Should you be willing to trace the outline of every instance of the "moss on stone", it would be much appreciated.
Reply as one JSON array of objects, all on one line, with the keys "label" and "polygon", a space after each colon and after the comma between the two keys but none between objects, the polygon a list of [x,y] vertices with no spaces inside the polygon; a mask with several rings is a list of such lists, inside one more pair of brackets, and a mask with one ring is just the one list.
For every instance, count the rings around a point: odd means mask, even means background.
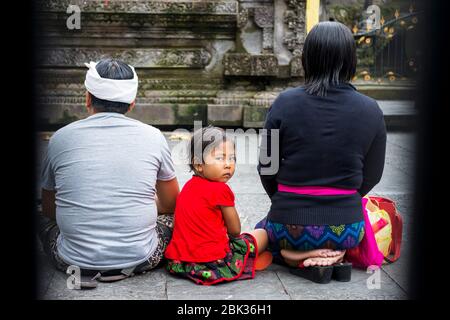
[{"label": "moss on stone", "polygon": [[180,125],[185,124],[191,124],[195,121],[199,121],[206,122],[207,106],[204,104],[189,104],[187,105],[173,104],[172,107],[175,117],[175,123]]},{"label": "moss on stone", "polygon": [[69,111],[68,110],[64,110],[62,116],[57,122],[61,124],[66,124],[79,120],[79,118],[73,114],[69,113]]}]

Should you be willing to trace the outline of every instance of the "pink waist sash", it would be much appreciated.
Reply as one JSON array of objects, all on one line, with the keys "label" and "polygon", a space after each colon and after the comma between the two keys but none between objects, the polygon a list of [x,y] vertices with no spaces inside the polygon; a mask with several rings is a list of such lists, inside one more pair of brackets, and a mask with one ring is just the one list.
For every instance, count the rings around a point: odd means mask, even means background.
[{"label": "pink waist sash", "polygon": [[280,184],[278,184],[278,191],[284,192],[297,193],[295,194],[310,195],[322,196],[333,195],[344,195],[353,194],[358,191],[354,189],[346,189],[329,187],[315,186],[291,186]]}]

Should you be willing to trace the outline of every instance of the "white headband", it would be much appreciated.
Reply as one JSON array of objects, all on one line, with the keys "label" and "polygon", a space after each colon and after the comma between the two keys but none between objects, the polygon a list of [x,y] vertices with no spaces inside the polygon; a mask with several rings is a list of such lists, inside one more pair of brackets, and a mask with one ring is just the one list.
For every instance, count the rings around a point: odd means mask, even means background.
[{"label": "white headband", "polygon": [[96,69],[97,62],[90,62],[85,64],[89,69],[86,75],[85,86],[88,91],[97,98],[110,101],[121,102],[131,104],[135,99],[137,94],[138,82],[138,78],[133,66],[130,66],[134,75],[133,79],[120,79],[120,80],[104,78],[100,77]]}]

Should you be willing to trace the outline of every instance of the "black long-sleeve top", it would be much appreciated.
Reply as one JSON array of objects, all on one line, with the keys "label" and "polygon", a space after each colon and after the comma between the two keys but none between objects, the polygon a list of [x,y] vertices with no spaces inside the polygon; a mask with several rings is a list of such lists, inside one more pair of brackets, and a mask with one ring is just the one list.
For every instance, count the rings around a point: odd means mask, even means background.
[{"label": "black long-sleeve top", "polygon": [[[275,99],[267,114],[261,143],[258,170],[262,183],[272,203],[268,216],[271,221],[288,224],[319,225],[335,225],[352,223],[363,220],[361,197],[365,195],[380,181],[384,167],[386,144],[386,129],[383,114],[375,100],[360,93],[351,84],[346,83],[333,86],[328,90],[326,98],[308,94],[301,86],[285,90]],[[278,191],[278,183],[293,186],[321,186],[358,190],[353,195],[316,196],[302,195]]]}]

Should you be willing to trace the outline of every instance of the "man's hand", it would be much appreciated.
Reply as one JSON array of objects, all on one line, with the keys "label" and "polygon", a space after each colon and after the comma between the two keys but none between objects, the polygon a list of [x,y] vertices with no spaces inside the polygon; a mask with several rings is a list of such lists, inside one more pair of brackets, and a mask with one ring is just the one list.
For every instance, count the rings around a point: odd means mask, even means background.
[{"label": "man's hand", "polygon": [[47,217],[53,220],[56,220],[56,214],[55,191],[51,190],[42,189],[41,195],[42,197],[42,214]]},{"label": "man's hand", "polygon": [[156,185],[156,195],[155,199],[157,207],[158,214],[171,214],[175,211],[176,200],[179,193],[179,186],[178,182],[176,178],[168,181],[157,180]]}]

